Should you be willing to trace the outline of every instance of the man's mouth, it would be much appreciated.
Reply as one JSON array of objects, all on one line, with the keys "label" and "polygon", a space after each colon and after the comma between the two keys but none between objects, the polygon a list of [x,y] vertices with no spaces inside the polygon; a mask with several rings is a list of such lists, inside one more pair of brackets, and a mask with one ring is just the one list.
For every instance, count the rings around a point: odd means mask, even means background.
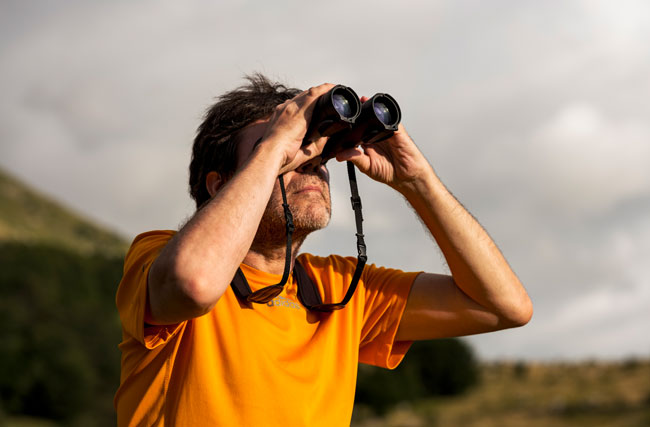
[{"label": "man's mouth", "polygon": [[307,192],[315,191],[319,193],[322,193],[322,189],[320,186],[312,185],[307,185],[309,186],[305,186],[296,191],[296,193],[300,193]]}]

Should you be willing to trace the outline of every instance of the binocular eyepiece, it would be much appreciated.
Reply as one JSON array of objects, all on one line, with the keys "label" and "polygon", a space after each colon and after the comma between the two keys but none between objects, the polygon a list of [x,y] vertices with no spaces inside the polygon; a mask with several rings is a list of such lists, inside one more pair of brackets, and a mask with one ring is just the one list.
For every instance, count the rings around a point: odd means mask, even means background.
[{"label": "binocular eyepiece", "polygon": [[330,137],[320,156],[323,164],[335,156],[338,152],[354,147],[360,144],[372,144],[388,138],[396,131],[401,120],[401,112],[399,106],[393,97],[384,93],[378,93],[362,104],[357,95],[351,88],[341,85],[337,85],[317,100],[309,127],[303,141],[304,145],[319,137]]}]

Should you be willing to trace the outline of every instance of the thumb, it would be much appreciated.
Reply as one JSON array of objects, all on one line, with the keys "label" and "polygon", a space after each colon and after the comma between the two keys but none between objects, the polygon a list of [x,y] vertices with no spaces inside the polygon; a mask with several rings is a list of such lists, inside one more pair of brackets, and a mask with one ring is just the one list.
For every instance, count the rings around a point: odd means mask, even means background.
[{"label": "thumb", "polygon": [[361,147],[353,147],[355,148],[350,148],[337,153],[336,160],[340,162],[347,161],[351,161],[362,173],[368,170],[370,166],[370,162],[369,158],[363,151]]}]

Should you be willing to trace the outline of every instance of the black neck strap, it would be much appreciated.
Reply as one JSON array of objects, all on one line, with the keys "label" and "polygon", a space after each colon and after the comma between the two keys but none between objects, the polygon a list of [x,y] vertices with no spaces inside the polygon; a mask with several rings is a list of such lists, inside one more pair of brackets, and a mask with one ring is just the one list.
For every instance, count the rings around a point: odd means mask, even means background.
[{"label": "black neck strap", "polygon": [[287,202],[285,186],[284,185],[283,174],[278,176],[283,203],[283,207],[285,218],[285,226],[287,239],[286,240],[285,265],[282,278],[278,285],[283,286],[285,285],[288,279],[291,268],[292,242],[292,236],[295,229],[293,218],[290,208]]},{"label": "black neck strap", "polygon": [[[359,196],[354,165],[348,161],[347,169],[351,192],[351,202],[355,215],[357,246],[357,264],[351,282],[345,295],[341,302],[332,304],[324,304],[317,288],[301,264],[296,260],[294,267],[294,277],[298,285],[298,296],[303,305],[310,310],[328,312],[343,308],[351,299],[355,291],[367,260],[366,248],[362,225],[363,220],[361,200]],[[279,177],[286,223],[287,243],[284,274],[279,284],[266,287],[253,293],[242,271],[238,269],[231,283],[231,287],[238,298],[253,302],[267,302],[281,292],[288,279],[291,260],[291,238],[294,230],[293,219],[287,203],[282,174]],[[255,295],[260,295],[260,298],[255,298]]]}]

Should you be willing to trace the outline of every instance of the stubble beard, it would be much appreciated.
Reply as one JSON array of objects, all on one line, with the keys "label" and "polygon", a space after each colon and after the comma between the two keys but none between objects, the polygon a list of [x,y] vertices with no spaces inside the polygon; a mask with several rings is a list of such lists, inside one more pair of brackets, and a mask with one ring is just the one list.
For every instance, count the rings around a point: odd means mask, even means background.
[{"label": "stubble beard", "polygon": [[[288,201],[292,216],[295,229],[292,236],[293,245],[295,253],[309,233],[325,228],[329,222],[331,215],[331,208],[329,188],[328,187],[321,193],[314,192],[305,196],[296,195],[302,199],[292,204],[292,200]],[[281,195],[274,191],[266,207],[251,247],[252,251],[267,253],[281,248],[285,248],[287,239],[286,224]]]}]

